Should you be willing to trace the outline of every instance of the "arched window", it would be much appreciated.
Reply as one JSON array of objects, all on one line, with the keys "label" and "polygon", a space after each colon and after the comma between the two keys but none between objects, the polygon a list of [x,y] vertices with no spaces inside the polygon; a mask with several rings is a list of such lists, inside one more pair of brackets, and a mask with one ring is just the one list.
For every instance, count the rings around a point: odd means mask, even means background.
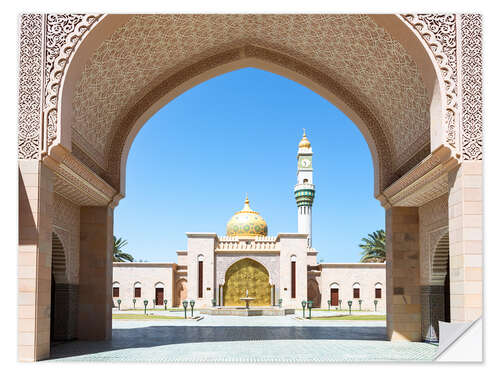
[{"label": "arched window", "polygon": [[117,297],[121,296],[119,294],[120,285],[119,282],[113,282],[112,287],[113,293],[113,297]]},{"label": "arched window", "polygon": [[141,298],[141,284],[140,282],[136,282],[134,285],[134,298]]},{"label": "arched window", "polygon": [[303,179],[303,183],[305,184],[308,183],[308,179]]},{"label": "arched window", "polygon": [[198,298],[203,298],[203,267],[204,255],[201,254],[197,256],[198,262]]},{"label": "arched window", "polygon": [[382,298],[382,284],[379,282],[378,281],[375,285],[375,298],[378,299]]},{"label": "arched window", "polygon": [[360,284],[357,282],[353,284],[353,298],[355,299],[359,299],[360,297]]},{"label": "arched window", "polygon": [[297,256],[293,255],[291,257],[291,298],[296,298],[296,257]]}]

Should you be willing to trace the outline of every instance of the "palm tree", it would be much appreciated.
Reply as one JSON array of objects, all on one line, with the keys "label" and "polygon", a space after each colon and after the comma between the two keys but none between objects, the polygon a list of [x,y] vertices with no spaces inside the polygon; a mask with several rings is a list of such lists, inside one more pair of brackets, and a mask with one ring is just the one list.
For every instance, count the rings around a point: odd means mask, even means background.
[{"label": "palm tree", "polygon": [[133,262],[134,260],[133,256],[129,254],[122,251],[122,248],[128,244],[128,241],[121,238],[121,237],[117,239],[116,236],[112,236],[114,237],[113,258],[113,262],[127,262],[125,261]]},{"label": "palm tree", "polygon": [[369,238],[362,238],[363,243],[358,246],[364,250],[361,252],[362,256],[360,261],[364,263],[382,263],[386,261],[386,256],[385,241],[386,235],[385,231],[382,229],[368,235]]}]

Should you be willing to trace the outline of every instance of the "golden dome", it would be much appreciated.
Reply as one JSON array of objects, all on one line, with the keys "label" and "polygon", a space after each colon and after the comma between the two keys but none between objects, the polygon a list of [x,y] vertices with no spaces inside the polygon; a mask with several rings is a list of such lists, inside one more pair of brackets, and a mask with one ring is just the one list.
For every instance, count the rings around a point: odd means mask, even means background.
[{"label": "golden dome", "polygon": [[303,136],[299,144],[299,148],[311,148],[311,145],[309,141],[306,136],[305,129],[304,130]]},{"label": "golden dome", "polygon": [[242,210],[237,212],[227,223],[227,236],[250,237],[263,236],[267,236],[267,224],[263,218],[258,213],[250,208],[248,198],[247,196]]}]

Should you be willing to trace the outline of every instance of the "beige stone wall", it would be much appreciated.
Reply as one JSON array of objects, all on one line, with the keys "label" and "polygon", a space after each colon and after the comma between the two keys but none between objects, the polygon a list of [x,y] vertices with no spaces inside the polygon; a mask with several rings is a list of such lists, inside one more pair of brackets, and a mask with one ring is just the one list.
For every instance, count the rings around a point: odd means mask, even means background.
[{"label": "beige stone wall", "polygon": [[[143,300],[148,300],[148,308],[152,308],[155,295],[155,288],[158,283],[163,283],[164,293],[164,299],[167,299],[167,306],[171,307],[173,303],[174,291],[174,264],[170,263],[115,263],[113,265],[113,283],[119,283],[120,293],[119,298],[113,297],[113,301],[114,307],[118,307],[117,300],[121,299],[120,309],[133,309],[134,287],[136,282],[141,282],[141,298],[136,298],[136,308],[144,308]],[[159,306],[156,308],[164,308]]]},{"label": "beige stone wall", "polygon": [[327,302],[330,298],[330,291],[332,284],[337,283],[339,290],[339,299],[342,300],[342,309],[347,308],[347,301],[352,300],[353,302],[352,306],[353,310],[359,310],[359,304],[358,299],[353,299],[353,283],[360,283],[360,298],[362,301],[362,310],[367,310],[374,311],[375,289],[375,284],[380,283],[382,291],[382,298],[378,299],[377,308],[377,312],[381,312],[386,311],[386,269],[385,264],[365,263],[354,263],[350,264],[334,263],[322,263],[321,267],[320,288],[322,297],[321,300],[321,308],[328,308]]},{"label": "beige stone wall", "polygon": [[[187,233],[188,241],[187,269],[188,279],[188,300],[195,300],[196,307],[207,307],[212,305],[211,302],[215,295],[215,264],[214,253],[216,238],[216,233]],[[198,298],[198,258],[201,254],[204,258],[203,263],[203,298]]]},{"label": "beige stone wall", "polygon": [[[282,299],[283,307],[290,308],[301,308],[301,302],[307,299],[307,267],[308,263],[307,248],[307,234],[284,234],[282,233],[277,236],[280,243],[280,288],[277,297]],[[296,298],[291,299],[291,256],[296,255]]]},{"label": "beige stone wall", "polygon": [[450,259],[450,284],[451,320],[456,322],[471,321],[480,317],[482,313],[482,306],[483,240],[482,219],[483,211],[482,188],[482,161],[465,161],[449,175],[449,183],[450,191],[449,195]]}]

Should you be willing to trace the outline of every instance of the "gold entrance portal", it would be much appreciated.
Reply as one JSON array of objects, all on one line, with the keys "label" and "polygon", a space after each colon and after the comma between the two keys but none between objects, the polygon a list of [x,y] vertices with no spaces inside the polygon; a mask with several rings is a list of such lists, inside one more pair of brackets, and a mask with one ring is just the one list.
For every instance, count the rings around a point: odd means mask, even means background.
[{"label": "gold entrance portal", "polygon": [[245,302],[241,298],[246,296],[246,290],[248,290],[248,296],[256,299],[251,302],[255,306],[269,306],[271,303],[271,286],[269,282],[269,273],[263,265],[251,259],[245,258],[233,264],[227,271],[225,277],[225,282],[223,291],[224,301],[224,306],[245,306]]}]

